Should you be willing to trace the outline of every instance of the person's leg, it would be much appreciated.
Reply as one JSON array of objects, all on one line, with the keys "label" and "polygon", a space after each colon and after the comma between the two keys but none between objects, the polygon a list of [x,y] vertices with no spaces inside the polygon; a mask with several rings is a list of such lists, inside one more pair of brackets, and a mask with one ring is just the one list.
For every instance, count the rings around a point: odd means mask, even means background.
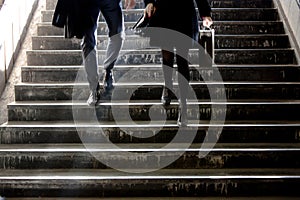
[{"label": "person's leg", "polygon": [[95,90],[98,83],[98,71],[97,67],[98,67],[97,57],[97,53],[95,48],[96,44],[95,33],[95,27],[94,27],[87,31],[86,31],[81,44],[82,49],[82,53],[84,65],[87,75],[87,79],[89,84],[90,90]]},{"label": "person's leg", "polygon": [[178,81],[180,96],[180,110],[178,118],[178,124],[184,126],[187,124],[187,99],[189,88],[190,75],[189,68],[188,57],[188,53],[189,49],[187,48],[179,48],[181,49],[177,49],[176,59],[178,68]]},{"label": "person's leg", "polygon": [[[167,50],[162,50],[162,59],[163,61],[162,66],[164,78],[164,82],[165,82],[163,89],[161,100],[164,105],[169,105],[171,101],[171,95],[173,88],[173,82],[172,77],[173,73],[174,55],[174,53]],[[171,49],[170,47],[169,49]]]},{"label": "person's leg", "polygon": [[[98,71],[97,52],[95,47],[96,45],[96,39],[95,32],[97,28],[97,20],[95,20],[95,24],[89,29],[86,30],[82,40],[81,46],[82,50],[82,55],[85,69],[87,76],[88,84],[89,82],[90,95],[87,101],[88,105],[92,106],[96,104],[98,102],[99,98],[99,78]],[[95,9],[93,14],[98,17],[99,11],[99,10]]]},{"label": "person's leg", "polygon": [[100,9],[106,21],[108,27],[109,33],[108,32],[109,37],[106,55],[106,58],[104,62],[104,79],[103,83],[104,85],[104,89],[108,90],[108,91],[112,89],[113,87],[113,77],[112,70],[119,55],[119,53],[122,47],[123,41],[125,37],[124,26],[124,21],[122,11],[122,5],[120,0],[101,0],[100,3]]}]

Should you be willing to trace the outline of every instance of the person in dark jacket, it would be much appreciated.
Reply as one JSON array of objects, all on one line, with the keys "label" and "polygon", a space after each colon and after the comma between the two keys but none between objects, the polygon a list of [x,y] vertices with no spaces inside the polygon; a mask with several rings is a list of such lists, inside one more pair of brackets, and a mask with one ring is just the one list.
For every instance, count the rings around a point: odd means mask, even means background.
[{"label": "person in dark jacket", "polygon": [[84,33],[89,26],[93,26],[93,22],[94,23],[92,18],[89,14],[88,8],[90,3],[89,0],[85,1],[79,0],[58,0],[56,6],[53,17],[52,21],[52,25],[61,28],[65,28],[65,38],[71,38],[75,37],[79,39],[83,38]]},{"label": "person in dark jacket", "polygon": [[[175,31],[185,35],[191,38],[191,43],[183,43],[180,41],[174,41],[174,39],[168,35],[164,34],[154,34],[150,35],[150,45],[160,46],[162,49],[162,60],[165,83],[162,94],[161,101],[166,106],[170,104],[173,87],[172,74],[173,70],[174,58],[175,55],[178,68],[178,79],[180,98],[180,106],[178,120],[177,122],[179,126],[187,126],[187,96],[190,77],[189,73],[188,54],[189,50],[192,45],[192,40],[197,41],[198,39],[199,27],[197,15],[196,16],[195,1],[198,8],[204,26],[209,27],[212,23],[211,12],[211,8],[207,0],[184,0],[186,1],[178,0],[144,0],[145,5],[144,16],[150,18],[150,26],[159,27]],[[176,55],[174,52],[174,47],[176,50]]]},{"label": "person in dark jacket", "polygon": [[[64,26],[65,28],[65,37],[71,38],[72,37],[82,38],[82,43],[81,43],[83,59],[89,85],[90,93],[89,97],[87,101],[88,105],[92,106],[96,105],[100,98],[100,93],[105,95],[113,89],[113,77],[112,70],[113,68],[122,46],[125,34],[124,29],[124,22],[122,10],[122,4],[121,0],[58,0],[55,11],[52,24],[59,27]],[[102,93],[99,84],[99,78],[97,57],[96,44],[96,37],[95,33],[97,29],[99,13],[101,12],[104,17],[108,27],[108,33],[109,37],[106,55],[106,58],[103,65],[104,69],[103,88]],[[133,8],[135,5],[135,0],[125,0],[125,9]]]}]

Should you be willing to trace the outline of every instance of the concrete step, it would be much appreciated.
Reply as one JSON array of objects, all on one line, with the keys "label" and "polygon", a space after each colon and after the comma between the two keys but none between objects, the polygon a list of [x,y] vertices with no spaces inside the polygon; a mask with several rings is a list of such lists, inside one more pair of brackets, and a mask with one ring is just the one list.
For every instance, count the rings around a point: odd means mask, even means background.
[{"label": "concrete step", "polygon": [[[46,0],[46,10],[54,10],[57,2],[57,0]],[[138,8],[136,9],[141,8],[139,9],[144,8],[144,1],[142,0],[136,0],[136,4],[135,8]],[[124,4],[124,0],[122,0],[123,6]]]},{"label": "concrete step", "polygon": [[[260,35],[216,35],[215,40],[215,49],[246,49],[253,48],[251,49],[272,48],[290,48],[288,36],[284,34],[279,34],[275,35],[269,34],[262,34]],[[37,36],[32,38],[32,50],[73,50],[80,49],[81,40],[73,39],[66,39],[61,36]],[[144,49],[149,46],[149,39],[136,36],[127,36],[122,49]],[[107,36],[98,36],[98,41],[100,41],[97,46],[97,50],[105,50],[107,47]]]},{"label": "concrete step", "polygon": [[35,197],[132,197],[176,197],[180,196],[189,197],[200,197],[204,196],[217,197],[224,196],[228,197],[235,196],[240,196],[256,198],[259,196],[282,196],[295,197],[300,195],[298,187],[299,183],[299,169],[221,169],[193,170],[189,169],[183,170],[172,170],[168,169],[146,174],[128,174],[111,170],[1,170],[1,181],[3,185],[3,193],[8,197],[22,197],[26,196]]},{"label": "concrete step", "polygon": [[[283,22],[279,21],[215,21],[213,26],[217,34],[247,34],[245,35],[252,34],[284,34]],[[64,29],[55,27],[48,23],[42,23],[38,24],[37,31],[38,36],[64,36]],[[107,27],[105,22],[101,22],[97,25],[99,26],[97,32],[98,35],[107,35]],[[125,29],[127,35],[132,35],[134,34],[131,29],[136,22],[125,22]]]},{"label": "concrete step", "polygon": [[[278,20],[278,13],[276,8],[213,8],[212,11],[212,18],[216,21],[274,21]],[[129,22],[136,22],[143,14],[143,9],[133,9],[129,10],[123,10],[124,16],[124,21]],[[52,22],[52,21],[54,10],[46,10],[41,12],[42,18],[42,22]],[[100,21],[104,22],[105,20],[103,16],[104,15],[100,15]],[[243,15],[243,13],[247,13],[247,15]]]},{"label": "concrete step", "polygon": [[[242,0],[238,1],[234,0],[229,0],[225,1],[221,0],[209,0],[210,5],[214,8],[234,8],[238,7],[247,8],[268,8],[273,7],[273,3],[272,0]],[[46,3],[46,9],[49,10],[54,10],[57,0],[47,0]],[[136,0],[137,3],[135,8],[139,9],[144,8],[144,5],[143,0]]]},{"label": "concrete step", "polygon": [[[286,48],[284,49],[219,49],[215,50],[215,63],[218,64],[261,64],[295,64],[295,59],[294,50]],[[27,63],[29,66],[38,65],[42,66],[49,65],[82,65],[82,56],[80,50],[31,50],[27,52]],[[159,49],[150,49],[144,50],[121,50],[120,55],[117,60],[117,64],[122,65],[130,65],[153,64],[161,64],[161,54]],[[197,49],[190,50],[189,58],[189,62],[193,64],[199,64],[199,54]],[[98,62],[102,64],[105,58],[106,50],[98,50]]]},{"label": "concrete step", "polygon": [[[174,121],[168,121],[163,127],[160,122],[149,124],[149,122],[140,121],[133,124],[129,121],[122,124],[117,124],[113,122],[105,122],[93,123],[89,122],[57,121],[47,122],[31,121],[10,121],[0,126],[0,144],[35,144],[48,143],[52,144],[69,143],[81,143],[84,136],[84,143],[93,143],[100,140],[98,139],[104,132],[111,142],[116,143],[170,143],[178,133],[179,129]],[[218,142],[223,143],[300,143],[300,121],[288,121],[284,120],[274,121],[230,121],[228,120],[224,123],[210,123],[210,121],[201,120],[200,122],[184,130],[187,134],[193,132],[195,135],[194,143],[202,143],[207,135],[209,130],[213,132],[222,129],[222,133],[218,136]]]},{"label": "concrete step", "polygon": [[[177,120],[178,112],[178,101],[172,102],[170,106],[164,108],[159,100],[145,101],[134,101],[129,103],[125,101],[112,102],[104,100],[96,108],[92,107],[88,107],[85,101],[76,102],[68,101],[30,101],[14,102],[8,105],[8,121],[68,121],[72,120],[81,121],[111,121],[116,120],[122,122],[127,121],[131,118],[135,121],[162,121],[163,125],[165,120]],[[256,101],[207,102],[209,101],[189,102],[188,107],[188,115],[191,124],[200,117],[200,120],[210,120],[212,116],[214,120],[221,120],[226,114],[226,120],[299,120],[299,115],[295,114],[300,112],[300,102],[296,100],[287,100],[265,101],[260,100]]]},{"label": "concrete step", "polygon": [[250,8],[268,8],[273,7],[273,2],[270,0],[262,1],[264,0],[242,0],[238,1],[232,0],[227,1],[219,0],[208,0],[211,6],[211,7],[215,8],[213,7],[220,8],[218,7],[229,8],[241,7]]},{"label": "concrete step", "polygon": [[[80,42],[81,44],[81,40],[77,39],[66,39],[62,36],[35,36],[37,37],[32,37],[32,49],[35,50],[76,50],[81,49]],[[128,35],[124,41],[124,43],[122,49],[126,50],[129,49],[145,49],[148,45],[149,47],[149,40],[148,38],[144,38],[134,35]],[[108,41],[108,39],[107,35],[100,35],[102,36],[98,36],[98,40],[97,49],[100,50],[106,50]]]},{"label": "concrete step", "polygon": [[[202,67],[200,68],[194,65],[190,65],[190,71],[191,81],[201,81],[200,74],[205,74],[208,80],[213,81],[218,81],[217,76],[219,74],[225,82],[232,81],[240,81],[257,82],[258,79],[262,82],[295,82],[299,81],[299,77],[300,67],[297,65],[217,65],[213,67]],[[82,66],[23,66],[21,72],[22,82],[27,83],[74,83],[74,81],[79,83],[84,82],[84,79],[80,79],[77,75],[79,76],[84,70]],[[120,80],[126,74],[131,74],[129,75],[135,78],[131,79],[140,82],[149,79],[156,82],[163,82],[163,75],[161,65],[150,65],[128,66],[129,65],[122,66],[118,65],[114,67],[114,75],[115,81]],[[176,79],[175,71],[177,70],[175,65],[173,77]],[[99,67],[100,72],[102,72],[103,67]]]},{"label": "concrete step", "polygon": [[[212,168],[216,169],[237,168],[300,168],[300,163],[296,158],[300,156],[300,144],[280,144],[253,144],[249,143],[245,144],[225,144],[219,143],[215,145],[213,149],[207,148],[200,148],[201,144],[192,144],[189,148],[185,148],[183,144],[172,143],[173,147],[166,147],[167,144],[162,143],[158,144],[118,144],[118,148],[111,148],[113,146],[101,143],[97,144],[89,144],[85,146],[81,144],[30,144],[26,145],[18,144],[1,145],[0,150],[0,165],[2,169],[105,169],[110,166],[114,166],[114,163],[119,163],[119,167],[123,169],[158,169],[162,168],[167,160],[171,160],[176,157],[173,162],[165,167],[171,169],[207,169]],[[202,153],[206,156],[198,158]],[[129,155],[129,152],[135,152],[135,154]],[[139,160],[142,155],[144,160]]]},{"label": "concrete step", "polygon": [[[290,100],[300,100],[300,82],[295,83],[265,82],[234,82],[230,83],[224,82],[211,82],[207,83],[191,82],[191,85],[198,100],[210,100],[210,92],[214,91],[214,95],[221,96],[224,92],[223,88],[225,88],[226,100],[235,100],[260,99],[264,100],[268,99],[272,100],[276,99],[283,100],[283,99]],[[46,83],[38,84],[21,83],[15,86],[15,101],[41,101],[72,100],[74,96],[72,95],[76,95],[76,100],[86,100],[89,95],[89,91],[88,84],[71,84],[58,83],[44,84]],[[154,82],[150,80],[147,83],[145,79],[145,82],[121,83],[116,83],[114,91],[114,100],[126,100],[130,97],[130,100],[153,100],[161,98],[163,81],[159,82]],[[178,86],[175,82],[174,88],[177,94],[179,91]],[[175,101],[176,96],[172,97]],[[211,91],[207,88],[213,88]]]}]

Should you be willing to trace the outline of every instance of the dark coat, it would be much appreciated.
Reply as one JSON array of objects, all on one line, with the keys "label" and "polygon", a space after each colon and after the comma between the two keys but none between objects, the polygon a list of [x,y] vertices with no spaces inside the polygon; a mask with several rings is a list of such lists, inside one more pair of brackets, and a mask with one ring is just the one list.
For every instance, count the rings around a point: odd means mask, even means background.
[{"label": "dark coat", "polygon": [[[153,3],[156,8],[156,12],[151,19],[152,26],[165,28],[180,32],[188,36],[196,41],[198,40],[199,26],[198,21],[198,17],[196,12],[195,5],[194,1],[196,2],[199,11],[200,17],[206,17],[211,16],[211,8],[207,0],[149,0],[144,0],[145,6],[149,3]],[[160,36],[160,40],[168,41],[168,36],[164,37]],[[153,38],[149,38],[153,40]]]},{"label": "dark coat", "polygon": [[52,21],[52,25],[61,28],[65,28],[65,38],[71,38],[75,37],[81,39],[83,36],[86,30],[87,29],[93,26],[95,22],[95,20],[91,15],[89,11],[91,6],[90,4],[90,0],[58,0]]}]

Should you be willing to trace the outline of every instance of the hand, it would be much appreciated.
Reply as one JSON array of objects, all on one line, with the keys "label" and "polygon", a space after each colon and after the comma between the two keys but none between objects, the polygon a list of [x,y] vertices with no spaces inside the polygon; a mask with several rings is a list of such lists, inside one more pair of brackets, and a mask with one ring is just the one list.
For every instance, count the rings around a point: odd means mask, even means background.
[{"label": "hand", "polygon": [[211,17],[202,17],[203,21],[203,25],[204,27],[208,27],[209,28],[213,23],[213,21]]},{"label": "hand", "polygon": [[136,1],[134,0],[125,0],[125,5],[124,5],[126,9],[126,10],[131,9],[135,7]]},{"label": "hand", "polygon": [[152,4],[154,3],[151,3],[147,4],[147,5],[144,11],[144,17],[146,17],[146,16],[150,18],[151,18],[154,13],[155,13],[156,9],[154,5]]}]

